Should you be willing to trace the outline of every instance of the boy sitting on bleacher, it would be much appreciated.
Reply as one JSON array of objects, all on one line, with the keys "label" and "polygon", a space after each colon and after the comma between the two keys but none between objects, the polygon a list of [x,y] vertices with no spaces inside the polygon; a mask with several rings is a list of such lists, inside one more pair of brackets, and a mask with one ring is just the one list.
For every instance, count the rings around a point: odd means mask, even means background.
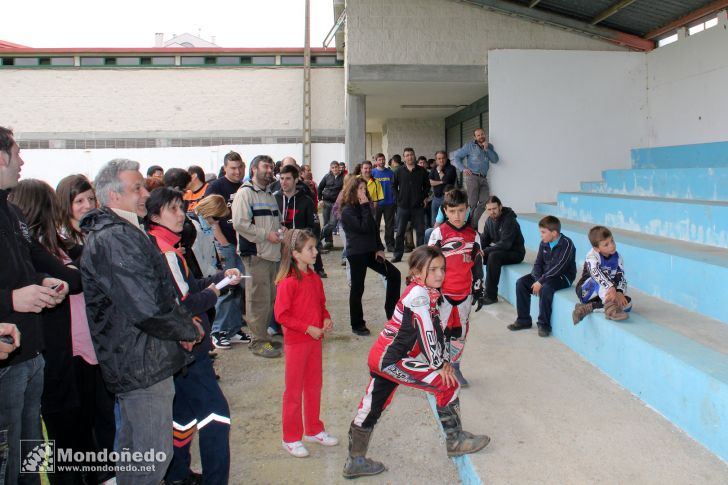
[{"label": "boy sitting on bleacher", "polygon": [[586,256],[581,279],[577,283],[576,292],[581,303],[577,304],[573,310],[572,317],[574,325],[578,324],[586,315],[599,308],[604,308],[606,318],[610,320],[626,320],[631,309],[631,299],[624,294],[627,287],[627,282],[624,276],[623,260],[616,250],[616,246],[611,231],[605,226],[596,226],[590,229],[588,236],[592,248]]},{"label": "boy sitting on bleacher", "polygon": [[551,324],[552,302],[555,291],[570,287],[576,276],[575,253],[575,248],[572,240],[560,233],[561,227],[559,219],[553,216],[546,216],[540,220],[538,224],[541,238],[537,256],[531,273],[520,278],[516,283],[517,305],[517,320],[507,328],[513,331],[532,328],[532,319],[530,313],[531,294],[539,296],[538,333],[540,337],[548,337],[551,332]]}]

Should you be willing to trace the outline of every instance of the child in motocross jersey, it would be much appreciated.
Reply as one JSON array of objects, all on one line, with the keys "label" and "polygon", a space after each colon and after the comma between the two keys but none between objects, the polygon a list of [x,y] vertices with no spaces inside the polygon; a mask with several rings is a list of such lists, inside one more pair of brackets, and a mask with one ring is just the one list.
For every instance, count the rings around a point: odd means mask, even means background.
[{"label": "child in motocross jersey", "polygon": [[382,463],[366,458],[366,453],[373,428],[400,384],[433,393],[437,404],[437,411],[446,435],[447,456],[457,456],[478,451],[487,445],[491,439],[484,435],[474,435],[462,430],[458,397],[459,385],[450,364],[438,311],[440,296],[439,292],[445,273],[445,261],[441,251],[437,247],[421,246],[411,253],[409,258],[410,282],[397,304],[393,315],[380,334],[369,354],[368,362],[371,378],[349,431],[349,454],[343,472],[345,479],[378,474],[386,470]]},{"label": "child in motocross jersey", "polygon": [[447,262],[445,277],[442,287],[443,301],[440,307],[440,316],[443,322],[446,344],[450,359],[461,387],[467,387],[469,384],[460,371],[460,362],[469,328],[469,316],[472,304],[477,302],[476,312],[481,309],[484,294],[482,254],[479,242],[481,238],[467,221],[468,204],[465,192],[459,189],[454,189],[445,194],[442,207],[448,220],[433,230],[428,245],[440,247]]}]

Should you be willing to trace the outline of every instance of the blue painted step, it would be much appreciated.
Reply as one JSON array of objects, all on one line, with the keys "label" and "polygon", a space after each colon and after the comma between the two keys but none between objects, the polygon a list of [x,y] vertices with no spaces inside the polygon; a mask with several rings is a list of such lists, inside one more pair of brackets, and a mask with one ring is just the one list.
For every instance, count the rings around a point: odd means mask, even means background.
[{"label": "blue painted step", "polygon": [[603,172],[604,181],[592,182],[581,182],[581,188],[582,192],[632,195],[639,196],[677,198],[722,201],[728,201],[728,167],[697,168],[651,169],[607,170]]},{"label": "blue painted step", "polygon": [[[602,314],[596,313],[589,316],[577,326],[572,325],[571,313],[577,300],[574,291],[570,288],[555,293],[552,315],[553,335],[615,380],[722,459],[728,461],[728,361],[728,355],[663,326],[652,320],[648,314],[639,315],[639,299],[635,298],[635,311],[626,322],[607,321]],[[500,286],[502,297],[515,304],[515,284],[517,279],[530,271],[531,265],[525,264],[503,266]],[[538,298],[533,297],[531,312],[536,322]],[[688,328],[692,319],[688,316],[683,321]],[[720,340],[728,338],[721,335]]]},{"label": "blue painted step", "polygon": [[556,216],[579,221],[605,225],[612,227],[685,241],[721,247],[728,247],[728,202],[718,201],[702,201],[620,195],[568,192],[558,194]]},{"label": "blue painted step", "polygon": [[558,207],[557,207],[556,203],[550,202],[538,202],[534,205],[536,206],[536,210],[539,214],[548,215],[557,215],[558,211]]},{"label": "blue painted step", "polygon": [[[625,262],[625,273],[630,287],[638,288],[648,294],[680,306],[688,310],[728,323],[728,300],[725,296],[728,279],[728,249],[710,247],[619,230],[612,228],[617,247]],[[587,252],[592,248],[586,235],[592,224],[561,219],[563,233],[573,240],[576,248],[576,259],[580,269]],[[538,221],[544,214],[520,214],[518,218],[527,248],[537,249],[539,241]]]},{"label": "blue painted step", "polygon": [[602,181],[586,181],[580,183],[580,189],[582,192],[601,193],[610,193],[611,191],[607,186],[606,182]]},{"label": "blue painted step", "polygon": [[632,168],[678,168],[701,167],[728,167],[728,142],[719,142],[648,148],[637,148],[631,150]]}]

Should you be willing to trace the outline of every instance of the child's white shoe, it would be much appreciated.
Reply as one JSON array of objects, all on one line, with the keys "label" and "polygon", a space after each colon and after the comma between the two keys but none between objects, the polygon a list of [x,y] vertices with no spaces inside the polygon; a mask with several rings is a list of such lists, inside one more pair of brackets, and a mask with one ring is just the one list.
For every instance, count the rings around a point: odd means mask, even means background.
[{"label": "child's white shoe", "polygon": [[301,441],[289,442],[291,443],[282,442],[283,448],[291,454],[292,456],[300,458],[308,457],[309,453]]},{"label": "child's white shoe", "polygon": [[323,431],[314,436],[310,436],[304,435],[303,438],[304,441],[313,443],[317,443],[324,446],[334,446],[339,443],[338,439],[330,435],[325,431]]}]

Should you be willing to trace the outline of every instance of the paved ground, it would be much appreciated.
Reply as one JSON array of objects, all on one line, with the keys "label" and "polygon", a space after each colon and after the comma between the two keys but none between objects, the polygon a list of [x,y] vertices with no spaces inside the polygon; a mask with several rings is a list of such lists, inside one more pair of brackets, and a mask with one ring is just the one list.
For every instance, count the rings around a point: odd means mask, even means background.
[{"label": "paved ground", "polygon": [[[728,466],[554,338],[540,339],[534,330],[512,333],[504,327],[515,318],[514,309],[508,303],[497,303],[475,314],[462,368],[472,385],[461,393],[464,426],[468,431],[488,433],[493,439],[489,447],[470,457],[483,483],[505,484],[664,483],[677,484],[728,483]],[[267,360],[251,356],[243,344],[218,354],[217,369],[222,376],[221,385],[231,405],[233,422],[231,438],[232,454],[231,484],[309,484],[352,483],[340,477],[346,454],[346,432],[368,380],[365,358],[375,337],[361,338],[351,334],[348,321],[348,289],[338,250],[323,257],[329,277],[324,283],[336,329],[324,346],[323,418],[329,432],[340,438],[341,445],[327,449],[310,445],[311,457],[297,460],[282,450],[280,443],[280,402],[283,389],[283,359]],[[459,482],[455,466],[445,455],[444,442],[428,403],[422,394],[402,387],[375,430],[369,456],[384,462],[390,470],[379,476],[355,481],[367,484],[450,484]],[[374,333],[383,327],[383,287],[377,274],[368,274],[364,303],[366,320]],[[399,263],[403,275],[407,264]]]},{"label": "paved ground", "polygon": [[[347,431],[368,381],[366,358],[375,337],[358,337],[352,334],[349,323],[348,287],[344,270],[340,265],[340,249],[323,257],[330,278],[324,280],[329,309],[335,324],[334,333],[324,342],[324,386],[322,398],[322,418],[329,432],[340,439],[340,446],[325,448],[312,444],[308,446],[311,456],[304,459],[293,458],[281,448],[281,396],[283,391],[284,359],[270,360],[252,356],[244,345],[236,345],[233,349],[219,352],[216,368],[222,378],[220,382],[231,406],[232,424],[231,443],[232,455],[231,484],[326,484],[353,483],[340,476],[347,454]],[[458,482],[457,468],[446,456],[444,441],[429,405],[422,393],[403,388],[398,390],[391,406],[383,415],[373,435],[369,455],[387,465],[389,470],[380,476],[356,480],[357,484],[449,484]],[[385,321],[383,306],[384,290],[378,275],[370,272],[367,278],[364,300],[365,317],[374,335],[380,331]]]}]

